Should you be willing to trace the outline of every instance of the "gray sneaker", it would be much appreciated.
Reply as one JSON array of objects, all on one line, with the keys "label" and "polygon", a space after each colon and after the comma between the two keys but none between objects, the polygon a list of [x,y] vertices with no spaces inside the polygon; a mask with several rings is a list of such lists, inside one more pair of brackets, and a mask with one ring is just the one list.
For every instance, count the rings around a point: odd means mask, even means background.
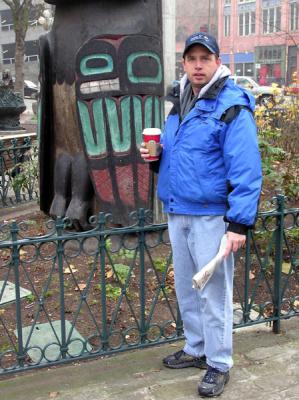
[{"label": "gray sneaker", "polygon": [[196,357],[189,355],[182,350],[181,350],[177,352],[164,358],[163,361],[164,366],[168,367],[169,368],[178,369],[190,367],[194,367],[202,369],[207,369],[206,358],[205,356],[200,357]]},{"label": "gray sneaker", "polygon": [[198,387],[198,392],[200,396],[207,397],[211,397],[218,396],[223,392],[225,384],[229,381],[229,371],[225,372],[222,372],[216,369],[209,366],[208,365],[208,369]]}]

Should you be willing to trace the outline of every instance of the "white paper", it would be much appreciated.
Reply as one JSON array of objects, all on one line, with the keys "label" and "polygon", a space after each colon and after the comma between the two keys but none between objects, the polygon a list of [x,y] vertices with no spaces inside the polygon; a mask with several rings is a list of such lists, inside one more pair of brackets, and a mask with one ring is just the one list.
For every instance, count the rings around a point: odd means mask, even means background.
[{"label": "white paper", "polygon": [[222,262],[223,261],[225,248],[226,248],[227,238],[226,234],[222,237],[219,250],[216,256],[207,264],[196,274],[193,276],[192,283],[192,287],[196,289],[203,289],[206,284],[209,280],[213,274],[215,270]]}]

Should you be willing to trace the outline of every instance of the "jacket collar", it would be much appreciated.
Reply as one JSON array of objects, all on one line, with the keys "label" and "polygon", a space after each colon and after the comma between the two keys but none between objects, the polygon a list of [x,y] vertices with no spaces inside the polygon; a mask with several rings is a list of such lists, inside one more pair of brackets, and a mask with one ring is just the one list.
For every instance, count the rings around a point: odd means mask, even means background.
[{"label": "jacket collar", "polygon": [[230,77],[226,76],[222,78],[221,78],[215,82],[201,98],[202,99],[216,99],[218,95],[224,86],[228,78]]},{"label": "jacket collar", "polygon": [[[225,84],[229,77],[227,76],[222,78],[221,78],[215,82],[201,98],[202,99],[216,99],[219,93],[225,85]],[[176,108],[178,102],[179,104],[180,100],[180,85],[178,84],[172,88],[165,98],[165,100],[172,102]]]}]

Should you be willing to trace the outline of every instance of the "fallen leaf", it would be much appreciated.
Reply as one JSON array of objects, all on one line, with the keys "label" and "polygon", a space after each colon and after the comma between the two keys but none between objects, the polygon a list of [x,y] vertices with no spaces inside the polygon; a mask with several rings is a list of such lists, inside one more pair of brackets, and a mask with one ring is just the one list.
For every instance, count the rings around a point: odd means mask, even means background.
[{"label": "fallen leaf", "polygon": [[80,290],[84,290],[86,288],[86,284],[84,283],[80,283],[79,282],[78,287],[75,288],[75,291],[78,291],[80,288]]},{"label": "fallen leaf", "polygon": [[140,372],[138,373],[136,373],[133,375],[137,378],[142,378],[146,375],[144,373]]},{"label": "fallen leaf", "polygon": [[74,273],[78,271],[73,265],[71,265],[67,266],[64,270],[64,274],[69,274]]},{"label": "fallen leaf", "polygon": [[106,276],[108,279],[112,277],[113,275],[113,271],[111,268],[106,274]]},{"label": "fallen leaf", "polygon": [[251,280],[255,279],[256,276],[255,275],[251,270],[249,273],[249,279]]},{"label": "fallen leaf", "polygon": [[59,394],[59,392],[50,392],[49,395],[50,398],[56,398]]},{"label": "fallen leaf", "polygon": [[291,267],[291,264],[286,262],[285,262],[283,263],[282,264],[282,272],[286,274],[290,274],[289,273]]}]

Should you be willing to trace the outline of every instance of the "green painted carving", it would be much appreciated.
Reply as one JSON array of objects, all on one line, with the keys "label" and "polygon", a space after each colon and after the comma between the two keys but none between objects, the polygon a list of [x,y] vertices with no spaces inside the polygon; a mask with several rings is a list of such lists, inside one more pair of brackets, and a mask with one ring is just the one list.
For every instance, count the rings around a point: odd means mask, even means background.
[{"label": "green painted carving", "polygon": [[160,102],[158,97],[155,97],[154,100],[155,114],[154,112],[155,118],[155,127],[157,127],[161,128],[160,109]]},{"label": "green painted carving", "polygon": [[[119,118],[116,101],[110,98],[94,100],[92,109],[95,126],[95,134],[93,134],[88,108],[84,102],[78,101],[78,107],[86,150],[89,156],[101,156],[107,153],[106,130],[108,127],[111,134],[111,140],[114,152],[119,153],[129,152],[131,145],[132,134],[131,129],[132,125],[131,116],[133,115],[134,119],[134,123],[136,146],[140,145],[142,141],[142,132],[143,128],[142,117],[142,99],[138,96],[126,96],[120,101],[121,119],[121,127],[120,129]],[[161,100],[157,97],[150,96],[145,99],[144,113],[144,127],[151,127],[154,114],[155,127],[161,127],[163,114]],[[107,109],[107,119],[105,124],[104,120],[103,103],[104,101]],[[131,107],[133,103],[133,113],[131,113]]]},{"label": "green painted carving", "polygon": [[[86,76],[94,75],[99,74],[112,72],[113,70],[113,60],[111,55],[105,54],[95,54],[93,55],[89,55],[85,57],[82,58],[80,65],[80,69],[83,75]],[[87,62],[96,59],[105,60],[107,64],[106,66],[94,68],[87,67]]]},{"label": "green painted carving", "polygon": [[135,130],[136,140],[136,144],[137,146],[141,144],[143,140],[142,137],[142,101],[140,97],[135,96],[133,97],[134,117]]},{"label": "green painted carving", "polygon": [[129,151],[131,144],[131,137],[130,114],[130,97],[128,96],[121,100],[121,111],[122,129],[122,133],[119,127],[117,107],[116,103],[114,100],[107,98],[106,101],[107,112],[112,144],[114,152],[124,152]]},{"label": "green painted carving", "polygon": [[96,132],[96,137],[94,137],[91,126],[90,119],[87,106],[82,102],[78,100],[78,106],[82,128],[87,153],[91,156],[98,156],[104,154],[106,151],[106,145],[105,132],[103,120],[102,109],[102,99],[96,100],[93,105],[93,114],[98,116],[95,122]]},{"label": "green painted carving", "polygon": [[38,101],[37,114],[37,136],[38,140],[40,140],[41,130],[41,123],[42,109],[42,105],[41,101]]},{"label": "green painted carving", "polygon": [[145,128],[149,128],[152,127],[152,116],[153,102],[153,98],[154,97],[150,96],[146,98],[145,103],[144,109],[145,113],[144,122],[144,126]]},{"label": "green painted carving", "polygon": [[[128,76],[129,80],[133,83],[151,83],[160,84],[162,81],[162,67],[160,59],[158,55],[152,52],[137,52],[130,55],[127,60],[127,68]],[[136,77],[133,72],[133,64],[135,60],[140,57],[147,57],[154,58],[156,61],[158,65],[158,72],[156,76],[154,77]]]},{"label": "green painted carving", "polygon": [[103,99],[99,99],[93,102],[93,115],[95,123],[96,135],[96,145],[93,151],[98,155],[102,155],[106,153],[107,149],[106,145],[105,126],[103,112]]}]

